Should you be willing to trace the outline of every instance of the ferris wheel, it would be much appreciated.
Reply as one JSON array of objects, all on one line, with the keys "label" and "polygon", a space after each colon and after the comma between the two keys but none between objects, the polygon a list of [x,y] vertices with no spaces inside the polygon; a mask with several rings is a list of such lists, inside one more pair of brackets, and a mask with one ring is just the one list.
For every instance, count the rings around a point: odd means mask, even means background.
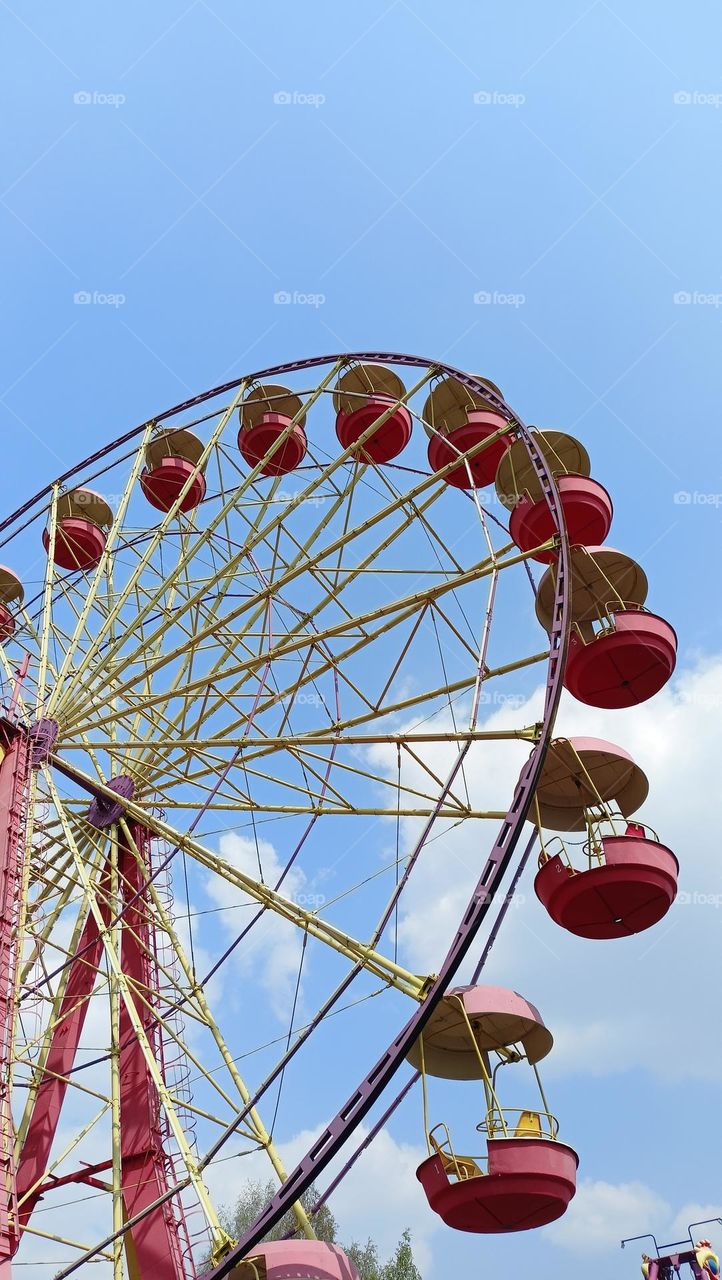
[{"label": "ferris wheel", "polygon": [[[420,1079],[428,1157],[417,1172],[430,1206],[449,1226],[480,1233],[534,1228],[561,1215],[575,1192],[577,1154],[561,1139],[537,1070],[553,1041],[536,1006],[517,993],[477,982],[506,905],[503,900],[481,957],[479,937],[513,859],[517,879],[538,836],[537,897],[558,925],[587,938],[615,938],[656,924],[675,899],[677,859],[633,816],[648,792],[643,769],[614,743],[553,736],[562,687],[589,706],[631,706],[653,695],[672,675],[677,647],[671,626],[646,608],[647,580],[639,564],[604,544],[613,509],[581,443],[561,432],[528,430],[489,380],[414,356],[365,352],[310,359],[254,373],[160,414],[95,453],[0,524],[0,750],[0,1041],[2,1054],[0,1276],[39,1242],[56,1247],[35,1273],[66,1278],[91,1264],[115,1280],[187,1280],[194,1275],[352,1280],[356,1272],[339,1247],[316,1240],[313,1217],[355,1160],[354,1135],[404,1067],[404,1086],[371,1132]],[[405,961],[405,941],[426,870],[443,860],[454,883],[453,841],[472,829],[476,854],[467,902],[419,973]],[[226,1173],[261,1152],[279,1188],[240,1241],[228,1236],[219,1201]],[[459,1155],[447,1125],[429,1115],[458,1080],[478,1080],[484,1108],[473,1155]],[[504,1105],[499,1068],[527,1071],[542,1100],[514,1113]],[[321,1125],[295,1169],[285,1168],[275,1134],[288,1132]],[[82,1196],[85,1234],[69,1236],[67,1206]],[[289,1210],[296,1226],[285,1241],[262,1241]],[[514,724],[512,711],[542,688],[533,719]],[[478,962],[470,986],[453,986],[464,960]],[[514,859],[526,822],[532,838]]]}]

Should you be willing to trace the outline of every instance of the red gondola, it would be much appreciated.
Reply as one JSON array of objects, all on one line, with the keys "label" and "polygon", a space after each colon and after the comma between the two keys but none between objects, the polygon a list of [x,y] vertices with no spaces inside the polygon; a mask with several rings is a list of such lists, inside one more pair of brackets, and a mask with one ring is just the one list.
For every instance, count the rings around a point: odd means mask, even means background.
[{"label": "red gondola", "polygon": [[[542,849],[534,890],[554,922],[579,937],[602,940],[633,935],[657,924],[669,910],[677,894],[678,862],[673,852],[660,843],[654,832],[637,821],[624,821],[646,798],[648,785],[640,769],[621,748],[594,739],[556,740],[551,744],[536,796],[536,812]],[[587,839],[576,858],[559,837],[546,841],[542,828],[568,832],[586,829]]]},{"label": "red gondola", "polygon": [[[469,450],[503,430],[508,424],[506,418],[499,413],[491,402],[453,378],[447,377],[438,382],[427,399],[423,414],[430,440],[428,451],[429,465],[433,471],[440,471]],[[463,489],[480,488],[493,482],[500,460],[512,438],[510,434],[503,434],[462,462],[444,477],[447,484]],[[501,395],[497,387],[488,380],[484,380],[492,390]]]},{"label": "red gondola", "polygon": [[629,823],[623,835],[605,835],[598,841],[596,857],[590,857],[589,864],[581,870],[576,869],[559,852],[543,861],[535,879],[535,893],[555,922],[577,936],[592,939],[609,939],[632,935],[655,925],[666,915],[676,896],[679,864],[671,850],[646,834],[646,829],[637,823]]},{"label": "red gondola", "polygon": [[[112,524],[112,512],[106,500],[90,489],[80,488],[60,494],[57,502],[54,556],[55,565],[67,570],[87,570],[94,567],[100,560],[107,542],[107,532]],[[50,552],[50,530],[45,529],[41,538],[46,552]]]},{"label": "red gondola", "polygon": [[[612,502],[608,493],[601,484],[587,477],[569,475],[558,477],[557,482],[569,537],[570,544],[596,545],[602,543],[610,528],[612,516]],[[511,515],[509,529],[511,537],[520,550],[530,552],[554,536],[556,531],[550,507],[545,498],[535,502],[528,498],[520,498]],[[556,553],[552,550],[536,552],[533,558],[544,563],[551,563]]]},{"label": "red gondola", "polygon": [[571,634],[565,677],[565,686],[580,702],[600,708],[613,709],[640,704],[655,695],[670,679],[676,666],[677,638],[673,627],[661,617],[642,610],[610,609],[606,625],[586,639],[582,629]]},{"label": "red gondola", "polygon": [[359,1280],[359,1272],[339,1246],[316,1240],[301,1239],[270,1242],[259,1245],[247,1260],[239,1264],[230,1274],[229,1280]]},{"label": "red gondola", "polygon": [[302,402],[298,396],[283,386],[272,384],[259,384],[250,391],[239,407],[240,430],[238,436],[239,449],[247,464],[253,468],[259,467],[259,474],[266,476],[287,475],[300,465],[306,453],[305,416],[302,412]]},{"label": "red gondola", "polygon": [[377,423],[359,450],[364,460],[379,464],[391,461],[403,451],[412,436],[412,418],[406,406],[398,403],[405,393],[405,387],[399,375],[382,365],[358,364],[352,366],[343,373],[334,391],[334,405],[337,411],[336,434],[344,449],[350,448]]},{"label": "red gondola", "polygon": [[[571,550],[571,611],[574,624],[565,672],[565,686],[581,703],[607,709],[637,705],[656,694],[671,677],[676,664],[677,637],[669,622],[643,609],[647,593],[647,579],[641,567],[629,557],[608,547],[579,547]],[[541,624],[549,630],[556,587],[556,564],[551,564],[538,586],[536,611]]]},{"label": "red gondola", "polygon": [[0,566],[0,642],[11,638],[15,631],[15,610],[21,606],[24,598],[24,591],[21,583],[15,572],[4,566]]},{"label": "red gondola", "polygon": [[[476,1127],[486,1140],[486,1157],[457,1155],[445,1124],[426,1131],[430,1156],[416,1170],[430,1205],[446,1224],[458,1230],[488,1234],[524,1230],[548,1224],[563,1215],[576,1189],[577,1153],[557,1139],[557,1121],[549,1114],[536,1063],[551,1050],[552,1038],[535,1007],[515,992],[495,987],[463,987],[449,993],[434,1012],[408,1059],[423,1072],[425,1122],[428,1076],[481,1080],[486,1100],[486,1119]],[[496,1079],[499,1068],[525,1060],[534,1070],[544,1109],[540,1111],[502,1108],[498,1100]],[[491,1067],[490,1054],[498,1057],[496,1068]]]},{"label": "red gondola", "polygon": [[146,466],[141,475],[140,482],[143,493],[153,507],[167,513],[174,505],[182,492],[187,489],[178,509],[185,513],[197,507],[205,497],[206,484],[202,471],[197,468],[204,450],[200,440],[187,430],[168,430],[156,435],[146,447],[145,456]]},{"label": "red gondola", "polygon": [[[590,466],[588,453],[578,440],[561,432],[534,430],[532,435],[548,466],[555,476],[571,545],[597,545],[603,542],[610,528],[613,511],[611,498],[602,485],[589,477]],[[520,440],[510,445],[500,462],[496,475],[495,486],[500,500],[511,512],[509,529],[512,539],[523,552],[534,553],[533,558],[543,563],[552,563],[557,557],[556,547],[536,550],[555,537],[556,531],[550,507],[524,441]]]},{"label": "red gondola", "polygon": [[488,1139],[488,1162],[486,1175],[480,1169],[458,1177],[453,1161],[437,1153],[422,1164],[416,1172],[431,1207],[447,1225],[458,1230],[481,1233],[501,1233],[526,1230],[547,1225],[562,1216],[575,1193],[578,1157],[571,1148],[555,1140],[538,1137]]}]

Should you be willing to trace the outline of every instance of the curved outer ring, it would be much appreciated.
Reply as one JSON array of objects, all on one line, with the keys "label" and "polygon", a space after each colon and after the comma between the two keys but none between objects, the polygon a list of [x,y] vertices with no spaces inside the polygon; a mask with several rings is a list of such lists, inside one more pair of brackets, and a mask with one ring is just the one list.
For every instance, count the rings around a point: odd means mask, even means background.
[{"label": "curved outer ring", "polygon": [[[455,378],[474,392],[485,395],[516,426],[525,443],[553,517],[560,543],[543,722],[540,739],[520,775],[511,804],[466,911],[438,975],[425,1000],[266,1207],[220,1264],[205,1274],[203,1280],[222,1280],[279,1220],[333,1159],[384,1091],[450,985],[482,925],[513,854],[529,810],[548,747],[561,694],[570,627],[569,589],[569,547],[558,487],[527,426],[485,382],[451,366],[405,354],[372,352],[324,355],[266,369],[212,389],[178,405],[152,420],[158,423],[234,389],[246,381],[258,381],[348,359],[431,369]],[[72,468],[53,483],[61,484],[141,433],[147,424],[142,423]],[[53,490],[52,482],[0,524],[0,534]]]}]

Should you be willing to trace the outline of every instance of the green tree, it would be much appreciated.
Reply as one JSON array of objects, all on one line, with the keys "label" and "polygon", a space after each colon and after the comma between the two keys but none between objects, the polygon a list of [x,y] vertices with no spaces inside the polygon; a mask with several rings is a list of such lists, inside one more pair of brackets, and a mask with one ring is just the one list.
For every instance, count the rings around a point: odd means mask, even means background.
[{"label": "green tree", "polygon": [[[325,1204],[313,1217],[313,1225],[318,1238],[328,1243],[338,1243],[356,1267],[362,1280],[423,1280],[413,1258],[410,1230],[404,1230],[393,1256],[385,1262],[380,1261],[376,1244],[370,1238],[364,1246],[356,1242],[346,1246],[338,1242],[336,1221],[329,1207]],[[277,1189],[276,1183],[252,1181],[247,1184],[234,1206],[222,1208],[219,1215],[222,1225],[233,1238],[238,1239],[259,1214]],[[296,1230],[296,1219],[290,1210],[264,1239],[269,1240],[283,1239]],[[317,1190],[312,1186],[300,1199],[307,1213],[319,1197]]]},{"label": "green tree", "polygon": [[394,1257],[387,1262],[380,1272],[380,1280],[422,1280],[421,1274],[414,1261],[411,1248],[411,1237],[410,1232],[407,1228],[403,1233],[396,1250]]},{"label": "green tree", "polygon": [[[222,1207],[219,1213],[221,1224],[230,1235],[238,1239],[257,1217],[279,1188],[272,1180],[266,1183],[251,1181],[246,1186],[232,1209],[227,1206]],[[313,1223],[316,1234],[320,1240],[331,1243],[336,1241],[337,1225],[329,1206],[325,1205],[314,1216]],[[282,1239],[295,1231],[298,1224],[291,1209],[266,1236],[265,1240],[270,1241]],[[312,1185],[300,1198],[307,1213],[318,1198],[318,1193]]]},{"label": "green tree", "polygon": [[376,1245],[369,1239],[364,1247],[356,1243],[344,1247],[344,1251],[356,1267],[362,1280],[381,1280],[381,1266]]}]

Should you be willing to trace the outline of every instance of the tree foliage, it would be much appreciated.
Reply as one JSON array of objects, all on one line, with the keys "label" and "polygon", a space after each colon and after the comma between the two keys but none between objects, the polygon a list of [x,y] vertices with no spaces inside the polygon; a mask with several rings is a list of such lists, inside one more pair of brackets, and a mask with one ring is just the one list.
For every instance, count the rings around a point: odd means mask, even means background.
[{"label": "tree foliage", "polygon": [[384,1265],[379,1261],[377,1246],[370,1240],[362,1247],[356,1244],[346,1247],[345,1251],[358,1270],[362,1280],[422,1280],[421,1274],[414,1261],[412,1252],[410,1231],[406,1229],[403,1233],[393,1256]]},{"label": "tree foliage", "polygon": [[[339,1243],[337,1223],[330,1209],[325,1204],[312,1218],[317,1237],[327,1243],[338,1243],[356,1267],[362,1280],[423,1280],[413,1258],[410,1230],[404,1230],[392,1257],[384,1262],[380,1260],[377,1245],[370,1238],[364,1246],[356,1242],[346,1245]],[[258,1216],[275,1192],[277,1186],[271,1181],[266,1184],[254,1180],[247,1184],[233,1208],[224,1208],[220,1215],[222,1226],[237,1240]],[[290,1210],[264,1239],[269,1241],[286,1238],[296,1230],[296,1219]],[[311,1186],[300,1199],[307,1213],[319,1197],[317,1190]]]},{"label": "tree foliage", "polygon": [[[222,1226],[237,1240],[255,1220],[278,1189],[272,1180],[266,1183],[252,1181],[247,1184],[233,1208],[224,1207],[219,1214]],[[320,1240],[329,1243],[336,1243],[337,1225],[329,1206],[325,1205],[314,1216],[313,1222],[315,1233]],[[263,1238],[267,1241],[282,1240],[296,1231],[297,1225],[294,1213],[290,1209],[275,1227]],[[302,1205],[308,1212],[318,1198],[318,1193],[312,1185],[300,1198]]]}]

